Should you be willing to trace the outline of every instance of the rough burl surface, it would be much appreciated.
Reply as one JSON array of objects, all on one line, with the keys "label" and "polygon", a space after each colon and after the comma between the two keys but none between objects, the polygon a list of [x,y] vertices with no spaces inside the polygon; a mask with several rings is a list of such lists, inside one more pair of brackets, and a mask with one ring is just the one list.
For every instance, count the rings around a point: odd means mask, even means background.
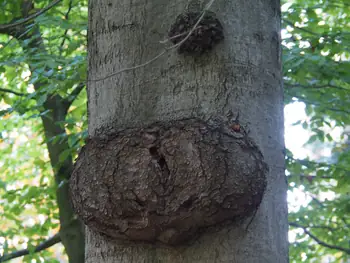
[{"label": "rough burl surface", "polygon": [[229,123],[207,122],[192,119],[163,124],[157,123],[147,128],[139,129],[128,129],[117,133],[89,139],[81,151],[75,165],[70,184],[73,205],[77,213],[90,228],[113,238],[152,242],[158,241],[170,245],[177,245],[191,239],[206,227],[217,225],[226,221],[251,215],[260,204],[266,185],[266,174],[268,169],[258,148],[244,132],[239,133],[232,130]]},{"label": "rough burl surface", "polygon": [[[172,43],[177,44],[187,37],[187,40],[183,43],[182,43],[178,49],[178,53],[201,54],[212,49],[214,46],[224,39],[223,26],[217,18],[214,12],[207,11],[202,18],[199,23],[197,27],[193,30],[193,26],[194,27],[202,14],[201,12],[190,12],[183,14],[179,15],[176,20],[172,25],[169,31],[168,35]],[[192,31],[191,36],[186,36]]]}]

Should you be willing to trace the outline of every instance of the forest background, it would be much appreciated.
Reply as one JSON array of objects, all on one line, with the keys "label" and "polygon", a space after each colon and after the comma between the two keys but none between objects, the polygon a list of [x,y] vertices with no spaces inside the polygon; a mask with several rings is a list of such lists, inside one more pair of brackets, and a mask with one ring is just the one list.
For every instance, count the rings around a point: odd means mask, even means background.
[{"label": "forest background", "polygon": [[[58,230],[67,229],[73,226],[71,211],[67,210],[64,195],[72,164],[87,135],[87,125],[85,81],[87,77],[87,23],[88,15],[87,0],[48,0],[22,1],[32,7],[24,7],[20,1],[0,0],[0,217],[0,262],[14,258],[12,262],[67,262],[67,257],[61,243],[62,237]],[[290,262],[349,262],[350,251],[350,82],[350,3],[346,0],[331,1],[323,0],[290,0],[282,2],[282,25],[283,67],[285,95],[286,133],[286,173],[288,182]],[[17,28],[6,26],[24,16],[36,17]]]}]

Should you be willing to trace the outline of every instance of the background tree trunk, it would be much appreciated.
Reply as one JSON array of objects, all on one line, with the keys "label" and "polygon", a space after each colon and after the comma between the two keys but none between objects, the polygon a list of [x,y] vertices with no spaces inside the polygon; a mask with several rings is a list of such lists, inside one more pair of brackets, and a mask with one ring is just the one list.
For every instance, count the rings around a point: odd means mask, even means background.
[{"label": "background tree trunk", "polygon": [[102,127],[112,130],[129,127],[139,127],[158,121],[165,121],[196,117],[204,119],[214,115],[224,115],[230,110],[234,113],[240,113],[240,122],[249,129],[250,135],[258,145],[269,167],[268,182],[263,201],[251,225],[246,229],[249,219],[243,224],[232,224],[217,232],[203,234],[193,244],[179,248],[168,248],[161,246],[109,240],[87,228],[86,233],[86,263],[99,262],[182,262],[280,262],[288,262],[286,179],[284,174],[283,105],[283,94],[281,80],[280,39],[280,4],[279,0],[263,1],[248,0],[228,1],[217,0],[210,9],[216,13],[224,28],[225,39],[209,53],[198,57],[180,55],[175,52],[169,52],[154,62],[144,67],[124,72],[103,80],[95,81],[121,69],[141,64],[157,56],[164,45],[158,42],[165,38],[171,25],[179,14],[185,11],[187,0],[168,1],[154,0],[145,2],[140,0],[111,1],[107,0],[97,0],[89,2],[89,72],[88,93],[89,135],[94,137]]}]

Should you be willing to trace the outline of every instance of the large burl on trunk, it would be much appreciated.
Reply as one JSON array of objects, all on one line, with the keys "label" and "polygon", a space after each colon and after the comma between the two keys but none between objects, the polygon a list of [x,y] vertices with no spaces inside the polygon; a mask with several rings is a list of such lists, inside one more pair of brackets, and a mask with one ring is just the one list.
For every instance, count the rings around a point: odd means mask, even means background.
[{"label": "large burl on trunk", "polygon": [[170,245],[177,245],[194,238],[206,228],[251,215],[260,204],[266,185],[267,166],[260,151],[244,130],[235,131],[227,118],[216,118],[205,121],[193,119],[153,124],[147,127],[126,129],[108,134],[102,134],[89,139],[79,155],[71,179],[71,191],[74,208],[78,214],[90,228],[113,238],[152,242],[160,242]]}]

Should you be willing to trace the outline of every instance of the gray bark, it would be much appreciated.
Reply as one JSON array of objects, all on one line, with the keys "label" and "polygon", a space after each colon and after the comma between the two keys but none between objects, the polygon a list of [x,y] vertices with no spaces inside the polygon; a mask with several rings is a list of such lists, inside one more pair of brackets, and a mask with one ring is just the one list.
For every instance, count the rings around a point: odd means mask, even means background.
[{"label": "gray bark", "polygon": [[254,219],[246,230],[248,219],[242,224],[231,224],[218,231],[210,231],[203,234],[193,243],[178,248],[113,240],[106,238],[87,228],[86,233],[86,262],[136,262],[240,262],[288,262],[286,180],[284,175],[283,100],[279,33],[280,29],[280,2],[276,0],[267,1],[245,0],[229,1],[217,0],[211,8],[218,16],[224,28],[225,40],[208,53],[198,57],[180,55],[175,52],[169,52],[151,64],[131,71],[126,71],[104,80],[95,81],[121,69],[144,63],[159,54],[164,45],[158,42],[164,39],[172,23],[178,14],[182,13],[188,4],[186,0],[169,1],[159,0],[146,1],[136,0],[111,1],[107,0],[95,0],[89,2],[89,70],[88,93],[89,135],[93,136],[99,133],[101,129],[116,130],[122,128],[139,127],[159,121],[169,121],[195,117],[205,119],[215,115],[224,115],[229,111],[240,114],[240,122],[248,128],[251,136],[262,152],[269,167],[266,193]]}]

